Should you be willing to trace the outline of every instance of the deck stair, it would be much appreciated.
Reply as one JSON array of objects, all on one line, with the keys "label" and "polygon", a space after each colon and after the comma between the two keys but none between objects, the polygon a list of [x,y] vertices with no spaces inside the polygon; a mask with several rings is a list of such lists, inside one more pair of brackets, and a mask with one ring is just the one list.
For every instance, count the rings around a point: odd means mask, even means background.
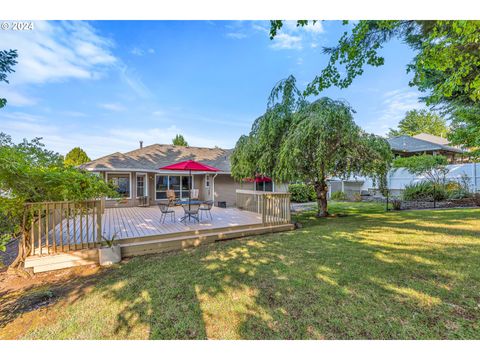
[{"label": "deck stair", "polygon": [[[149,254],[185,249],[224,240],[242,237],[276,232],[293,230],[293,224],[271,225],[256,224],[238,225],[226,227],[199,229],[167,234],[161,234],[146,236],[129,238],[118,240],[118,243],[121,247],[122,257],[128,257]],[[85,249],[70,252],[44,256],[36,255],[27,257],[25,267],[30,268],[36,273],[67,268],[75,266],[85,265],[98,264],[98,253],[97,249]]]}]

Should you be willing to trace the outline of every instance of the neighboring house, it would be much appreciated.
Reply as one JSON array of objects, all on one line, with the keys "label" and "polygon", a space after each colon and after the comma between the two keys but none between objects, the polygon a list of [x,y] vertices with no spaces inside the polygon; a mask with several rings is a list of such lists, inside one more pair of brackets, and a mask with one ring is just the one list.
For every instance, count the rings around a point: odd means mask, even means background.
[{"label": "neighboring house", "polygon": [[[100,158],[81,165],[80,168],[99,174],[106,180],[114,183],[123,199],[121,202],[111,199],[107,199],[106,206],[134,206],[140,203],[140,197],[147,196],[150,204],[155,204],[167,198],[166,192],[170,189],[175,191],[177,198],[188,198],[189,181],[193,182],[192,189],[198,189],[200,200],[213,200],[216,205],[219,201],[226,202],[227,206],[235,206],[237,189],[281,191],[287,191],[287,184],[277,184],[273,181],[270,183],[245,181],[237,182],[232,178],[231,173],[230,157],[232,150],[217,148],[188,147],[180,146],[155,144],[143,147],[140,143],[140,148],[126,153],[117,152]],[[172,171],[158,170],[162,167],[186,160],[193,160],[221,169],[219,173],[212,173],[192,172],[192,178],[189,180],[188,171]]]},{"label": "neighboring house", "polygon": [[447,157],[450,163],[464,162],[464,150],[450,145],[448,140],[444,138],[428,134],[423,133],[413,136],[403,135],[387,139],[395,156],[410,156],[422,154],[439,155],[443,155]]},{"label": "neighboring house", "polygon": [[[458,180],[462,174],[466,174],[470,179],[472,191],[478,191],[480,181],[479,164],[471,163],[466,163],[468,157],[464,156],[465,151],[459,147],[450,146],[447,139],[429,134],[422,133],[414,136],[403,135],[387,139],[394,155],[404,157],[423,154],[436,155],[442,155],[446,156],[450,163],[449,167],[450,171],[449,175],[452,180]],[[339,191],[343,192],[350,198],[359,193],[376,193],[372,179],[361,177],[354,177],[344,180],[335,178],[329,180],[329,197],[334,192]],[[403,190],[405,186],[413,182],[425,180],[420,177],[415,177],[404,170],[391,170],[388,176],[388,186],[392,193],[397,195]]]}]

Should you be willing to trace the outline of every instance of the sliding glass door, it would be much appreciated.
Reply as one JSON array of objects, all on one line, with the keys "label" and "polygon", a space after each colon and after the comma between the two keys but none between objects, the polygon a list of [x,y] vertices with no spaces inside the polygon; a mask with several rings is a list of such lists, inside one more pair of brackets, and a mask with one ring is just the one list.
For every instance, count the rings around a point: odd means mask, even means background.
[{"label": "sliding glass door", "polygon": [[174,190],[176,198],[180,199],[184,198],[188,198],[188,191],[190,187],[190,183],[192,180],[190,176],[176,175],[167,176],[165,175],[156,175],[156,200],[167,199],[167,190]]}]

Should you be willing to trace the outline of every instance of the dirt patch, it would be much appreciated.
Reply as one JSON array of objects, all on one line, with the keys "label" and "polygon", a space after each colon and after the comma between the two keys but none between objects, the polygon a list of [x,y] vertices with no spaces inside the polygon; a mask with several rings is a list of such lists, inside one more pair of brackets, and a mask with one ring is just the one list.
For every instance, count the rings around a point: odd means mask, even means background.
[{"label": "dirt patch", "polygon": [[55,320],[55,315],[49,311],[53,304],[61,302],[72,303],[93,289],[93,284],[109,271],[98,266],[93,265],[72,268],[38,274],[27,279],[6,273],[5,268],[0,274],[0,339],[15,339],[20,337],[37,324]]}]

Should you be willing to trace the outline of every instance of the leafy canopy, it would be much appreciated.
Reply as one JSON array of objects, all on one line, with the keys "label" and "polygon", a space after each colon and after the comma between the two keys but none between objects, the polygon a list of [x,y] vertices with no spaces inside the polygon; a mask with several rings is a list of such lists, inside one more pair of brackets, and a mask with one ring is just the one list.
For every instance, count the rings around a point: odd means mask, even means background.
[{"label": "leafy canopy", "polygon": [[393,165],[394,168],[404,168],[414,175],[419,176],[425,176],[429,180],[437,184],[444,183],[446,179],[446,176],[449,171],[447,167],[448,161],[446,157],[441,155],[419,155],[408,157],[398,157],[394,160]]},{"label": "leafy canopy", "polygon": [[13,143],[11,137],[0,132],[0,235],[4,240],[16,236],[21,230],[20,226],[22,222],[23,208],[26,202],[58,201],[69,200],[82,200],[115,195],[113,188],[96,175],[70,167],[64,167],[63,158],[57,153],[47,150],[38,137],[30,141],[24,140],[17,144]]},{"label": "leafy canopy", "polygon": [[87,162],[91,161],[91,160],[88,156],[84,150],[79,147],[75,147],[67,153],[64,160],[64,164],[67,166],[78,166]]},{"label": "leafy canopy", "polygon": [[[480,156],[480,115],[478,110],[480,98],[480,21],[452,20],[421,21],[417,20],[408,21],[402,20],[363,20],[352,25],[345,21],[348,28],[335,46],[322,49],[329,57],[329,61],[322,71],[310,82],[305,91],[305,95],[315,95],[332,86],[347,88],[356,77],[362,75],[367,65],[377,67],[383,65],[385,60],[380,52],[384,45],[392,39],[396,38],[407,44],[416,52],[406,71],[414,75],[409,86],[415,86],[426,95],[421,98],[428,105],[439,107],[449,116],[453,123],[452,130],[449,137],[454,145],[464,145],[474,149],[473,155]],[[272,39],[282,27],[282,21],[276,20],[271,22],[270,35]],[[297,26],[307,26],[308,21],[299,20]]]},{"label": "leafy canopy", "polygon": [[424,110],[411,110],[407,112],[404,118],[398,123],[398,129],[390,129],[388,136],[391,137],[403,135],[408,135],[413,136],[422,133],[426,133],[446,138],[448,131],[445,119],[435,113],[422,109]]},{"label": "leafy canopy", "polygon": [[239,180],[257,173],[268,174],[281,181],[300,181],[314,185],[319,203],[319,216],[326,216],[326,180],[330,177],[347,177],[353,174],[371,176],[384,179],[389,167],[391,156],[390,148],[386,140],[374,135],[365,133],[353,120],[353,110],[346,102],[333,100],[325,97],[311,103],[306,100],[296,86],[296,79],[292,76],[278,83],[272,91],[266,113],[255,120],[249,135],[240,137],[232,154],[232,175]]},{"label": "leafy canopy", "polygon": [[176,146],[188,146],[188,144],[183,135],[179,134],[177,134],[172,140],[172,144]]},{"label": "leafy canopy", "polygon": [[[16,50],[0,50],[0,82],[4,82],[8,84],[9,82],[7,78],[7,74],[14,72],[13,66],[17,64],[17,60],[16,59],[18,55]],[[7,101],[5,98],[0,98],[0,109],[6,105]]]}]

